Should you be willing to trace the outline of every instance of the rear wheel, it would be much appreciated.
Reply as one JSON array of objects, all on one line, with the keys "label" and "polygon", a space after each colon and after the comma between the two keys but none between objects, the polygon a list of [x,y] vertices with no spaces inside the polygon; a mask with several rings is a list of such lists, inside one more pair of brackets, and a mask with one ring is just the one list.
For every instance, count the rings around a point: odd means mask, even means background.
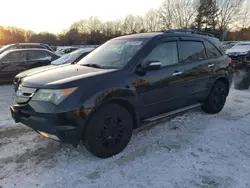
[{"label": "rear wheel", "polygon": [[217,81],[214,85],[210,92],[210,93],[207,99],[203,105],[202,105],[201,109],[207,113],[216,114],[214,113],[219,113],[223,108],[225,104],[228,91],[228,87],[227,86],[224,82],[220,81]]},{"label": "rear wheel", "polygon": [[99,109],[93,114],[88,122],[87,126],[85,130],[83,139],[86,147],[92,154],[98,157],[102,158],[106,158],[110,157],[119,153],[126,147],[129,142],[132,135],[133,127],[133,123],[132,118],[129,112],[123,107],[117,104],[109,103]]}]

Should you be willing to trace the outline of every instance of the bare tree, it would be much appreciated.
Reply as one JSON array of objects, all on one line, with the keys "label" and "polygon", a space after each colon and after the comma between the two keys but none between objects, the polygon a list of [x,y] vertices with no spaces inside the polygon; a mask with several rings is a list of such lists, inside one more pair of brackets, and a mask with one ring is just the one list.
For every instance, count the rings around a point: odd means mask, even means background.
[{"label": "bare tree", "polygon": [[73,23],[70,28],[72,29],[76,29],[81,33],[90,33],[90,32],[88,28],[88,21],[87,19],[83,19],[81,20],[80,20],[76,22]]},{"label": "bare tree", "polygon": [[125,34],[129,34],[137,32],[136,31],[136,17],[134,15],[130,14],[131,15],[127,15],[124,20],[123,23],[123,30]]},{"label": "bare tree", "polygon": [[173,19],[175,24],[176,22],[176,26],[174,27],[181,28],[186,28],[191,25],[192,22],[193,24],[197,11],[197,9],[196,8],[199,1],[197,0],[174,0],[173,13]]},{"label": "bare tree", "polygon": [[29,30],[28,30],[26,31],[25,32],[25,41],[28,42],[29,42],[31,38],[35,33],[33,31]]},{"label": "bare tree", "polygon": [[159,10],[159,14],[160,20],[161,26],[160,24],[161,29],[172,29],[173,27],[173,17],[172,13],[173,5],[173,0],[165,0]]},{"label": "bare tree", "polygon": [[113,22],[113,28],[114,26],[113,30],[115,31],[115,36],[118,36],[122,34],[122,29],[123,21],[119,19],[114,21]]},{"label": "bare tree", "polygon": [[239,13],[238,15],[237,13],[236,20],[237,20],[235,24],[235,29],[240,29],[240,35],[242,41],[244,38],[244,29],[245,31],[248,27],[249,29],[250,23],[250,10],[249,12],[250,6],[250,2],[244,2],[246,3],[242,4],[242,7]]},{"label": "bare tree", "polygon": [[165,29],[178,28],[186,28],[190,26],[194,21],[197,13],[197,6],[199,2],[198,0],[165,0],[160,9],[160,16],[162,24]]},{"label": "bare tree", "polygon": [[88,20],[88,27],[89,31],[96,31],[94,32],[99,31],[100,31],[102,27],[102,23],[100,19],[97,17],[90,17]]},{"label": "bare tree", "polygon": [[224,38],[223,32],[228,29],[228,27],[233,25],[234,20],[242,5],[244,1],[245,0],[217,0],[218,12],[217,16],[218,16],[217,20],[218,24],[218,28],[220,32],[220,37],[222,41]]},{"label": "bare tree", "polygon": [[143,29],[145,29],[145,30],[150,32],[155,31],[159,31],[160,29],[160,24],[159,26],[160,18],[159,11],[154,9],[151,9],[147,12],[146,13],[144,17],[143,25],[144,25]]}]

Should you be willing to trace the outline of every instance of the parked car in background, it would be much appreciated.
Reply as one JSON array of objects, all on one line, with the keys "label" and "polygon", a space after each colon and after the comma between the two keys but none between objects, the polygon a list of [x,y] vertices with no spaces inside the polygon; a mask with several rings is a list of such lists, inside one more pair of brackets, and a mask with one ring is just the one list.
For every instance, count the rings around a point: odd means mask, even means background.
[{"label": "parked car in background", "polygon": [[224,41],[223,43],[222,41],[222,46],[224,50],[225,51],[232,48],[237,42],[238,44],[238,41]]},{"label": "parked car in background", "polygon": [[132,135],[133,129],[150,122],[156,121],[169,116],[201,105],[205,112],[213,114],[220,112],[224,106],[228,95],[231,81],[231,76],[229,72],[229,58],[224,52],[218,39],[211,37],[172,30],[170,31],[139,34],[123,36],[111,40],[102,45],[74,65],[53,69],[24,78],[21,86],[16,93],[16,103],[10,108],[13,119],[30,127],[41,135],[77,146],[81,140],[88,150],[97,157],[106,158],[119,153],[127,146]]},{"label": "parked car in background", "polygon": [[230,49],[226,50],[226,54],[232,59],[232,62],[235,67],[239,66],[245,61],[249,61],[250,59],[250,42],[240,42],[236,44]]},{"label": "parked car in background", "polygon": [[56,52],[57,50],[57,46],[50,46],[51,49]]},{"label": "parked car in background", "polygon": [[46,49],[37,49],[33,48],[35,49],[22,49],[10,50],[6,51],[1,54],[0,55],[0,82],[1,84],[5,83],[12,82],[15,75],[23,71],[33,68],[50,64],[53,61],[59,58],[60,56]]},{"label": "parked car in background", "polygon": [[76,47],[70,46],[72,47],[61,47],[55,52],[59,55],[62,55],[67,54],[79,49],[81,47]]},{"label": "parked car in background", "polygon": [[0,49],[0,54],[4,52],[9,50],[20,49],[36,48],[41,49],[46,49],[53,52],[53,50],[48,46],[50,45],[39,43],[17,43],[13,44],[10,44],[5,46]]},{"label": "parked car in background", "polygon": [[59,68],[59,67],[71,64],[76,63],[92,51],[95,48],[82,48],[68,54],[66,54],[59,58],[51,62],[51,64],[47,66],[39,67],[27,70],[16,75],[14,79],[13,78],[14,89],[16,92],[23,79],[24,78],[27,76],[29,76],[52,69]]}]

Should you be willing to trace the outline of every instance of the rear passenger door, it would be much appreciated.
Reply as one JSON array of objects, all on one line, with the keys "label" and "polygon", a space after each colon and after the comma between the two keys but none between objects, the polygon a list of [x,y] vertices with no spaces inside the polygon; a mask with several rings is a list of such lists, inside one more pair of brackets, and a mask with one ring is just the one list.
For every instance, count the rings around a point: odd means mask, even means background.
[{"label": "rear passenger door", "polygon": [[213,64],[207,58],[206,52],[204,44],[205,41],[203,39],[199,39],[195,38],[193,39],[189,37],[180,38],[179,45],[179,53],[180,63],[184,65],[182,66],[183,70],[183,74],[181,75],[184,79],[183,86],[183,92],[185,92],[186,96],[188,99],[186,105],[190,105],[198,102],[204,99],[208,86],[210,78],[210,75],[213,68]]},{"label": "rear passenger door", "polygon": [[28,52],[28,63],[30,68],[32,68],[36,67],[49,65],[52,60],[52,57],[50,55],[43,51],[33,50],[29,51]]}]

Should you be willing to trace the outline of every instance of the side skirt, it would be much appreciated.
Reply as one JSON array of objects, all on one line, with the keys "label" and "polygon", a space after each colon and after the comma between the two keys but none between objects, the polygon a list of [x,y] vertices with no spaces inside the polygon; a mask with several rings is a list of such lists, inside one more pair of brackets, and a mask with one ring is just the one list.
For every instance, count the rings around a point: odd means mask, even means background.
[{"label": "side skirt", "polygon": [[187,111],[201,106],[201,104],[199,103],[192,105],[179,109],[165,113],[146,119],[142,121],[140,127],[135,130],[135,132],[139,132],[146,129],[149,129],[154,126],[160,123],[165,121],[166,119],[170,118]]}]

